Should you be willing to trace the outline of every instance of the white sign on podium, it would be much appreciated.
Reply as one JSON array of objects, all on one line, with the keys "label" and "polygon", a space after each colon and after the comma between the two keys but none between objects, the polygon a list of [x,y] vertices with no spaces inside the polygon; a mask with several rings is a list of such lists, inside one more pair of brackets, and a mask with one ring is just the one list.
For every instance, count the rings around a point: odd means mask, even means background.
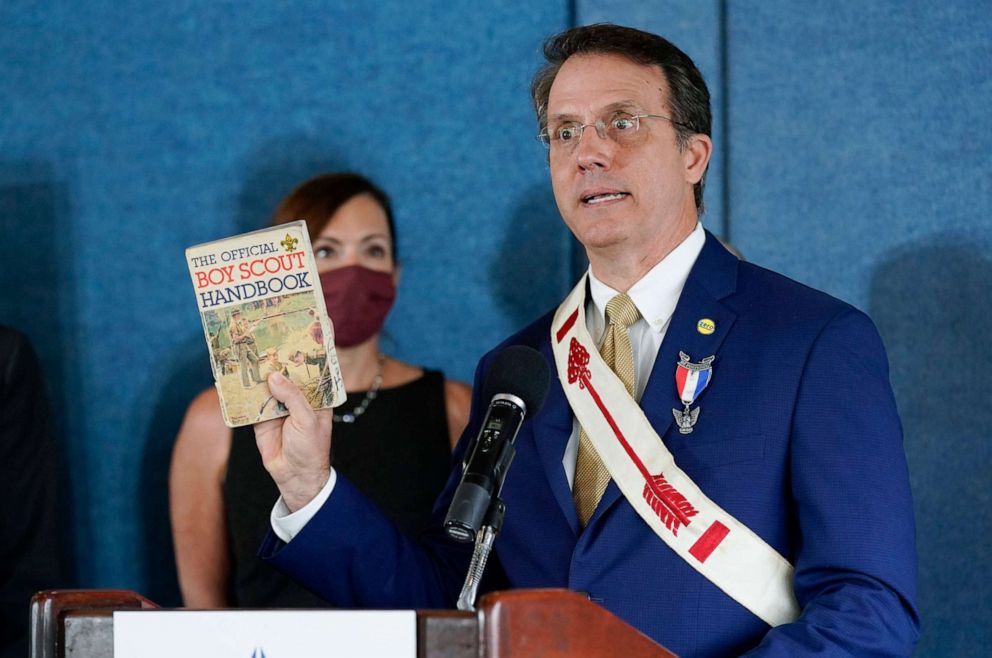
[{"label": "white sign on podium", "polygon": [[416,611],[381,611],[243,610],[231,611],[146,610],[142,611],[114,611],[114,658],[416,658]]}]

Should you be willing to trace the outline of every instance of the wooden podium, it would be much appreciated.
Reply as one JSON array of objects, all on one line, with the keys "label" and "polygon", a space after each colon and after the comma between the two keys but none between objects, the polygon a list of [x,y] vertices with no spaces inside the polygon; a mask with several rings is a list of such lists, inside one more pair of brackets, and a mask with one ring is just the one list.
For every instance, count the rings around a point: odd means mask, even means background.
[{"label": "wooden podium", "polygon": [[[503,591],[482,597],[476,613],[445,610],[417,610],[417,658],[616,658],[667,658],[675,656],[626,623],[581,595],[565,589]],[[114,610],[158,609],[157,605],[136,593],[122,590],[68,590],[37,593],[31,603],[31,658],[111,658],[113,654],[113,614]]]}]

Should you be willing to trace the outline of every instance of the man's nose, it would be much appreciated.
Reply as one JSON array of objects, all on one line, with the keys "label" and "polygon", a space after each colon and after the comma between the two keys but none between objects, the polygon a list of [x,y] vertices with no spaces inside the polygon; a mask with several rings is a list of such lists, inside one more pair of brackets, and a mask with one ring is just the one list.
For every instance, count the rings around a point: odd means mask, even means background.
[{"label": "man's nose", "polygon": [[576,151],[576,159],[579,167],[583,170],[597,169],[606,170],[610,168],[617,144],[608,137],[602,124],[591,124],[582,131]]}]

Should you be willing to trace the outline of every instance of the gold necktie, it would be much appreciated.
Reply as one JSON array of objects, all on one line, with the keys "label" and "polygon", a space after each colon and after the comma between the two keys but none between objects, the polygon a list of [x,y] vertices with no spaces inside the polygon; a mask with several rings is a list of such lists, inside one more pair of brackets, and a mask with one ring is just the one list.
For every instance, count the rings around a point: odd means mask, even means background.
[{"label": "gold necktie", "polygon": [[[608,328],[600,349],[601,356],[624,384],[629,394],[633,397],[635,378],[633,355],[628,329],[641,315],[628,295],[622,293],[612,298],[607,304],[605,312]],[[592,515],[610,479],[610,475],[595,448],[583,429],[580,428],[579,446],[572,492],[581,525],[585,527]]]}]

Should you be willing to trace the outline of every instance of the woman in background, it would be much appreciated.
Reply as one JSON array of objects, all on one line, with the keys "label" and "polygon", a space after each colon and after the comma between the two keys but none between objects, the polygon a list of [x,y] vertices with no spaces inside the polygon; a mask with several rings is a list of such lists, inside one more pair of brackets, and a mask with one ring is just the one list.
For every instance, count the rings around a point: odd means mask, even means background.
[{"label": "woman in background", "polygon": [[[354,173],[324,174],[301,184],[286,197],[275,212],[273,225],[306,218],[328,311],[334,327],[336,349],[348,398],[346,403],[334,410],[333,438],[334,468],[357,486],[406,532],[415,532],[426,525],[434,501],[450,473],[450,452],[469,419],[470,387],[444,379],[443,374],[399,361],[380,352],[380,331],[394,299],[399,276],[393,215],[388,197],[372,182]],[[256,558],[256,551],[269,526],[269,515],[279,492],[262,465],[251,425],[231,430],[224,425],[216,389],[211,387],[195,398],[188,409],[174,447],[170,475],[170,511],[181,592],[186,607],[316,607],[327,604]],[[291,355],[298,366],[311,356]]]}]

